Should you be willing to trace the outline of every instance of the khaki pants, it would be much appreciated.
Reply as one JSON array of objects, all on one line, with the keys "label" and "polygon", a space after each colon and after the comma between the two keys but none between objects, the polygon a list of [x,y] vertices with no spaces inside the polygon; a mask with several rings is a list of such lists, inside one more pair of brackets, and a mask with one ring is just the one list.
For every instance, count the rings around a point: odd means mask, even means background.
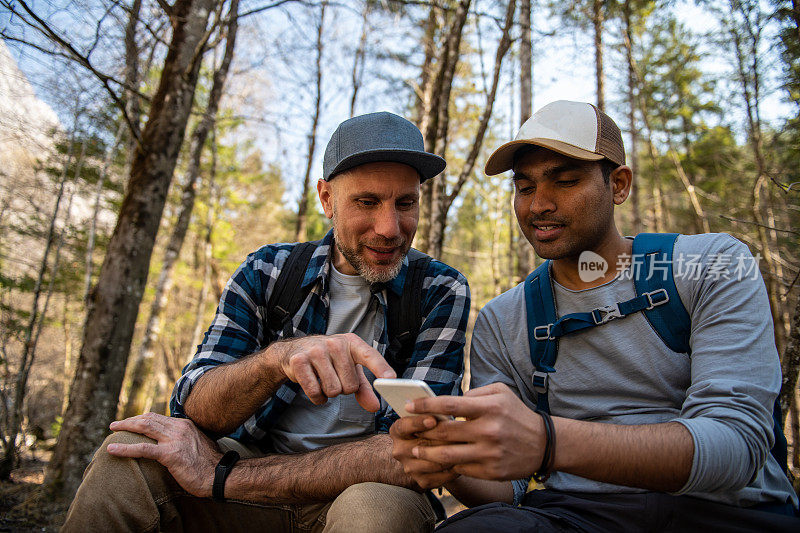
[{"label": "khaki pants", "polygon": [[[112,442],[126,443],[153,442],[146,437],[128,432],[117,432],[109,436],[98,450],[85,472],[83,480],[71,505],[62,531],[86,533],[115,531],[120,532],[184,531],[336,532],[394,531],[404,533],[433,531],[435,515],[425,495],[405,488],[377,483],[363,483],[351,486],[331,502],[308,504],[261,504],[233,500],[219,503],[210,499],[191,496],[180,487],[165,468],[155,461],[113,457],[105,449]],[[232,447],[241,453],[248,451],[229,439],[221,439],[222,452]]]}]

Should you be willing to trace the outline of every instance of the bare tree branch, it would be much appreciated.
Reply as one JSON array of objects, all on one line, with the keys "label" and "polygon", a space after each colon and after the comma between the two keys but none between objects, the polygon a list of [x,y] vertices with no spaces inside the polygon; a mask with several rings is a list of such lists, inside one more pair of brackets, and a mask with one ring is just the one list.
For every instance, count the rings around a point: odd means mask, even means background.
[{"label": "bare tree branch", "polygon": [[173,12],[172,6],[169,5],[166,1],[167,0],[156,0],[156,2],[162,9],[167,15],[171,20],[172,18],[174,13]]},{"label": "bare tree branch", "polygon": [[733,218],[726,215],[718,215],[722,218],[730,221],[753,225],[780,232],[788,233],[796,235],[800,235],[800,232],[792,230],[777,228],[752,221]]},{"label": "bare tree branch", "polygon": [[16,0],[36,24],[33,24],[11,5],[9,1],[3,0],[0,4],[6,7],[14,14],[18,15],[24,22],[67,51],[69,56],[88,70],[99,80],[108,93],[115,105],[119,108],[128,127],[137,144],[141,143],[139,133],[126,110],[124,102],[111,86],[112,82],[121,86],[125,85],[114,78],[96,69],[87,56],[81,53],[68,41],[53,29],[26,4],[25,0]]},{"label": "bare tree branch", "polygon": [[270,4],[249,10],[244,12],[238,17],[240,20],[245,17],[268,10],[273,8],[278,7],[284,4],[295,2],[300,3],[307,6],[312,6],[317,5],[313,2],[309,2],[305,0],[279,0]]}]

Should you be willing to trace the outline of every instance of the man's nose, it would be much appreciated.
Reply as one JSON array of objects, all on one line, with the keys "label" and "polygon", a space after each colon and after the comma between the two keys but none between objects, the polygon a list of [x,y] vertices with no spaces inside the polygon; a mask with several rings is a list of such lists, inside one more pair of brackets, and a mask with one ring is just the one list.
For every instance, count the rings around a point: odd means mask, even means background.
[{"label": "man's nose", "polygon": [[547,187],[538,187],[531,202],[530,210],[533,215],[539,215],[552,212],[556,210],[556,206],[551,193]]},{"label": "man's nose", "polygon": [[387,239],[395,239],[401,235],[399,220],[399,214],[395,208],[387,206],[378,213],[376,217],[374,228],[375,233]]}]

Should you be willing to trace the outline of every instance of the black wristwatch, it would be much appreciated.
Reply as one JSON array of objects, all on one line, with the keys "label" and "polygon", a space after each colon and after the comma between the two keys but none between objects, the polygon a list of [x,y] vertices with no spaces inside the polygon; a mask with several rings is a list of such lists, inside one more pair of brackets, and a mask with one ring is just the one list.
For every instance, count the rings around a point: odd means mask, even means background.
[{"label": "black wristwatch", "polygon": [[225,502],[224,491],[225,481],[236,463],[240,458],[240,454],[232,449],[224,454],[215,468],[215,474],[212,489],[212,499],[219,502]]}]

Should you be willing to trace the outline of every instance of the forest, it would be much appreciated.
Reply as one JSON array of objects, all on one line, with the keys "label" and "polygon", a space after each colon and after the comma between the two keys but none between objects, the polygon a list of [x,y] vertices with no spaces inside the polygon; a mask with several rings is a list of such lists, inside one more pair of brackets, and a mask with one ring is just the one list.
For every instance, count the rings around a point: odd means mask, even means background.
[{"label": "forest", "polygon": [[798,406],[800,343],[800,0],[0,0],[0,453],[0,529],[57,528],[91,457],[113,420],[149,411],[167,414],[172,387],[202,339],[227,280],[248,254],[267,243],[320,239],[329,229],[315,193],[325,146],[337,124],[354,115],[387,109],[409,119],[421,129],[427,150],[445,157],[449,165],[441,177],[423,183],[415,247],[457,268],[469,279],[472,296],[471,322],[486,302],[520,282],[541,261],[521,234],[511,207],[513,185],[508,175],[489,177],[482,170],[487,157],[538,108],[556,99],[587,100],[614,118],[622,130],[634,182],[630,198],[616,213],[622,234],[727,232],[746,244],[756,258],[768,293],[783,378],[780,397],[792,476],[800,476],[800,413]]}]

